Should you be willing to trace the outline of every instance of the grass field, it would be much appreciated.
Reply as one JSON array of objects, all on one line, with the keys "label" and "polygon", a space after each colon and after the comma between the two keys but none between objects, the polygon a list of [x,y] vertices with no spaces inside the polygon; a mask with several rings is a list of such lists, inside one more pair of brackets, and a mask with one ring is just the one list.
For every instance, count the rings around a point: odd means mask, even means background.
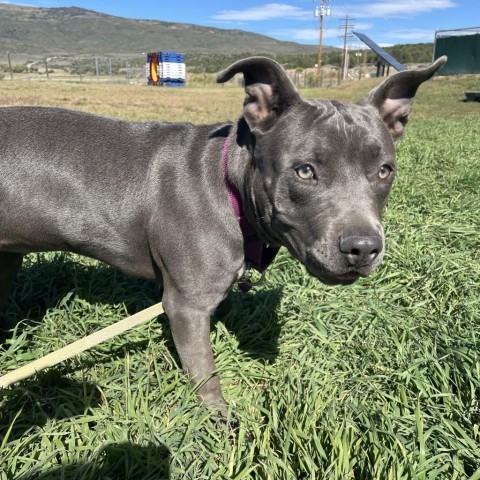
[{"label": "grass field", "polygon": [[[480,479],[480,105],[462,103],[463,92],[478,85],[478,77],[435,80],[421,87],[413,116],[398,150],[399,173],[384,217],[388,250],[383,264],[374,275],[350,287],[323,287],[283,250],[269,271],[264,284],[246,295],[233,291],[233,309],[224,320],[212,322],[212,341],[225,395],[240,422],[237,430],[217,424],[199,404],[179,366],[167,321],[162,317],[0,394],[0,479],[30,480],[37,479],[380,479]],[[0,372],[10,370],[159,300],[159,287],[124,275],[91,260],[64,254],[30,255],[20,273],[3,321],[7,330],[0,354]],[[138,120],[157,119],[215,122],[238,117],[244,92],[233,87],[173,90],[126,86],[1,82],[0,104],[60,105]],[[349,100],[358,99],[376,83],[373,79],[330,90],[306,90],[304,95]]]}]

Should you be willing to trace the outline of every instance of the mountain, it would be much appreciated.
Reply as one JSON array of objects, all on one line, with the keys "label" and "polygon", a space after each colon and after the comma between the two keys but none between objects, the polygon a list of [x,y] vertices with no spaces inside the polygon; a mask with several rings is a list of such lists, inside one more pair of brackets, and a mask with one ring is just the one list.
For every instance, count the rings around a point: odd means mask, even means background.
[{"label": "mountain", "polygon": [[241,30],[223,29],[180,23],[176,23],[153,20],[142,20],[117,17],[75,7],[61,8],[38,8],[0,3],[0,51],[9,51],[13,53],[60,55],[71,54],[111,54],[115,53],[130,54],[162,50],[179,51],[187,53],[238,54],[248,52],[252,54],[270,53],[274,55],[281,54],[292,54],[299,55],[316,53],[316,46],[276,40],[266,36]]}]

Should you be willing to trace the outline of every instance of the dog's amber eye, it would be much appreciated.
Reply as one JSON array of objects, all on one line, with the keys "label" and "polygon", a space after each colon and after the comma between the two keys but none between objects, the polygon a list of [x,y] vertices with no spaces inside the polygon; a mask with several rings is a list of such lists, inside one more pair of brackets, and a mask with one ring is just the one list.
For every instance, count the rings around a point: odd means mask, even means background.
[{"label": "dog's amber eye", "polygon": [[392,173],[392,169],[389,165],[385,164],[383,165],[382,165],[378,173],[379,178],[382,179],[387,179],[390,175]]},{"label": "dog's amber eye", "polygon": [[296,172],[299,177],[303,180],[308,180],[313,178],[314,177],[314,173],[312,168],[310,165],[304,164],[306,165],[300,165],[302,166],[296,168]]}]

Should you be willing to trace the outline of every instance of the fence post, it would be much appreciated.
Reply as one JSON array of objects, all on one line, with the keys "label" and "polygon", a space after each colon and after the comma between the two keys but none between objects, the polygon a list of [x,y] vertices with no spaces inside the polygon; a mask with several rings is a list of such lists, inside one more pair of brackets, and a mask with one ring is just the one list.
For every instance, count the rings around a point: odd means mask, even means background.
[{"label": "fence post", "polygon": [[82,82],[83,81],[81,69],[81,65],[80,61],[78,57],[76,57],[78,72],[80,82]]},{"label": "fence post", "polygon": [[46,78],[48,82],[50,80],[49,75],[48,69],[47,58],[45,57],[44,62],[45,64]]},{"label": "fence post", "polygon": [[11,80],[13,80],[14,76],[13,75],[13,70],[11,62],[10,53],[11,52],[7,51],[8,62],[10,73]]},{"label": "fence post", "polygon": [[126,83],[129,84],[130,82],[130,62],[129,64],[127,60],[126,65]]},{"label": "fence post", "polygon": [[99,58],[95,57],[95,65],[96,77],[98,83],[99,80],[99,70],[98,59]]}]

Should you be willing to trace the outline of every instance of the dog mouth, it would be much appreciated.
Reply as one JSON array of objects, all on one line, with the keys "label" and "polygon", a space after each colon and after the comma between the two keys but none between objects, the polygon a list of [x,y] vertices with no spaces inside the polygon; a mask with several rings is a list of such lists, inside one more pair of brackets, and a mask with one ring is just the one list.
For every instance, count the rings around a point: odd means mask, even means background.
[{"label": "dog mouth", "polygon": [[286,245],[292,256],[304,264],[309,274],[316,278],[325,285],[339,285],[346,286],[354,283],[361,278],[369,276],[376,268],[376,264],[354,266],[350,265],[345,261],[331,254],[325,253],[325,258],[308,248],[304,249],[301,248],[295,249],[291,243]]},{"label": "dog mouth", "polygon": [[335,269],[329,268],[317,258],[307,253],[305,265],[309,273],[323,283],[327,285],[350,285],[356,282],[360,278],[367,277],[370,271],[364,271],[361,269],[356,269],[346,266]]},{"label": "dog mouth", "polygon": [[348,272],[343,274],[339,274],[328,277],[319,278],[319,280],[328,285],[342,285],[346,286],[355,283],[359,278],[367,276],[361,274],[357,272]]},{"label": "dog mouth", "polygon": [[318,279],[318,280],[327,285],[350,285],[356,282],[359,278],[368,276],[355,271],[347,271],[343,273],[336,273],[328,271],[324,269],[313,269],[307,266],[309,273]]}]

